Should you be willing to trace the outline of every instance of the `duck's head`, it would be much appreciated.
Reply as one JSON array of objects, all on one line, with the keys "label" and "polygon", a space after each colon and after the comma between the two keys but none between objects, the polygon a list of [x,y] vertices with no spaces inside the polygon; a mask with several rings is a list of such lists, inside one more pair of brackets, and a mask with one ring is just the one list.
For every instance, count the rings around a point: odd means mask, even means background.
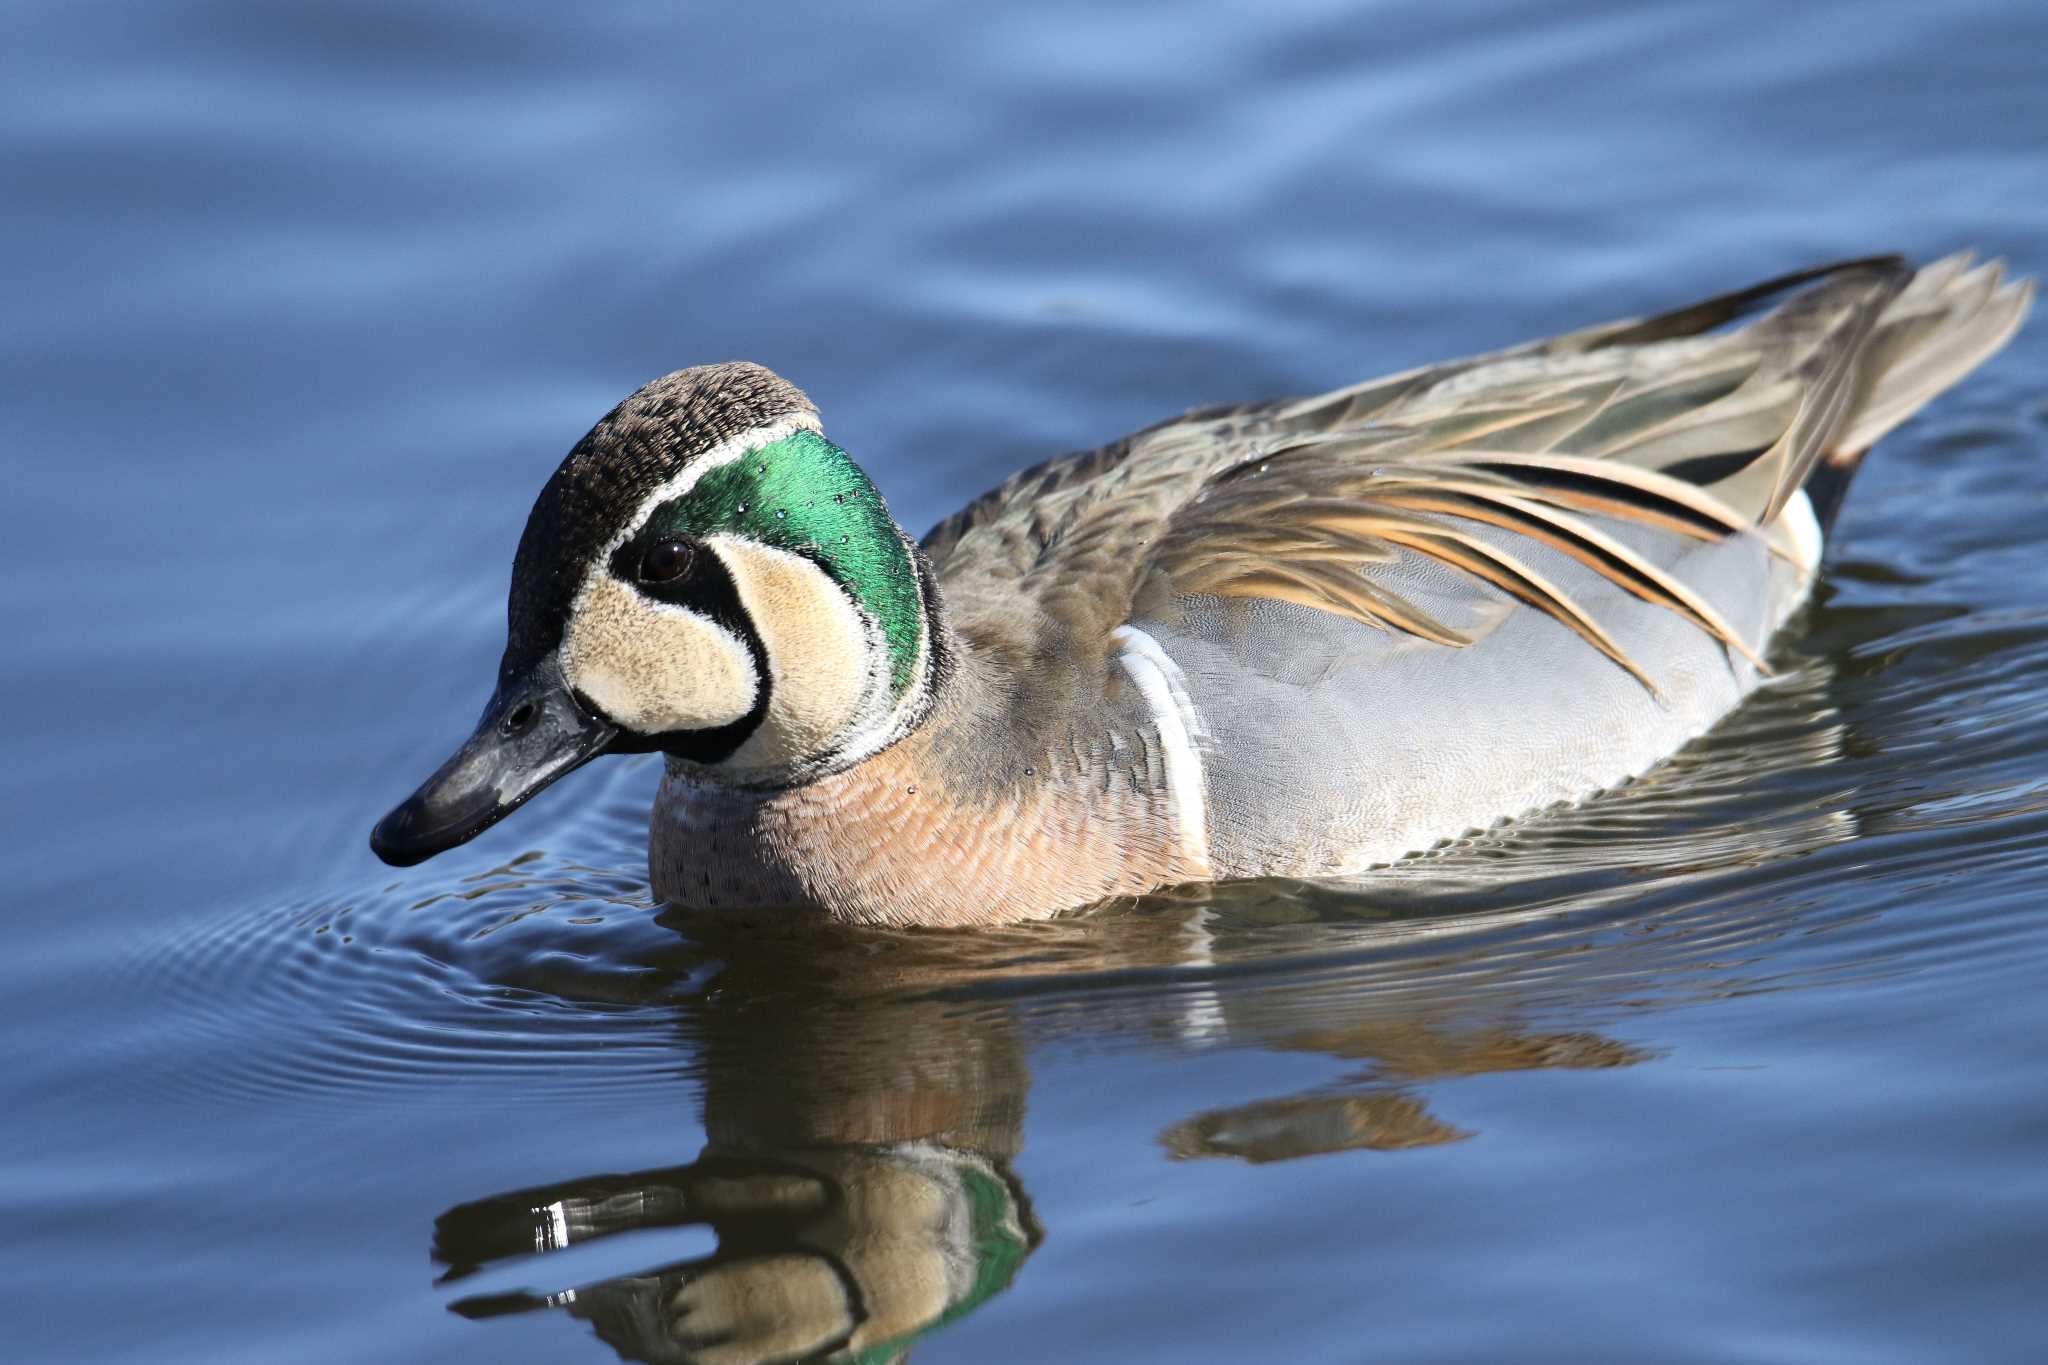
[{"label": "duck's head", "polygon": [[574,447],[540,493],[516,552],[508,608],[508,640],[494,691],[472,736],[421,788],[376,825],[371,847],[387,863],[409,866],[472,838],[556,779],[602,753],[662,751],[707,780],[773,787],[851,763],[908,729],[921,709],[933,667],[931,576],[866,475],[821,433],[817,412],[801,391],[759,365],[727,364],[680,371],[651,382],[620,403]]}]

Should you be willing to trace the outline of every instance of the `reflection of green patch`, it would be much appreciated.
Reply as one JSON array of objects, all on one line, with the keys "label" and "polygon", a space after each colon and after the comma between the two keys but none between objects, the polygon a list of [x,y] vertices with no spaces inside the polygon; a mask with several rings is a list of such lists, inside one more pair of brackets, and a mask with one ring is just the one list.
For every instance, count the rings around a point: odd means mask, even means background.
[{"label": "reflection of green patch", "polygon": [[1007,1287],[1032,1247],[1009,1186],[981,1161],[965,1153],[953,1153],[962,1191],[969,1203],[974,1277],[966,1293],[930,1322],[895,1339],[876,1344],[846,1358],[853,1365],[887,1365],[923,1336],[969,1313]]},{"label": "reflection of green patch", "polygon": [[922,617],[920,586],[910,555],[877,489],[845,452],[815,432],[801,431],[707,473],[689,492],[657,509],[650,523],[664,532],[702,537],[719,533],[739,534],[813,560],[839,581],[880,626],[890,657],[892,688],[900,694],[911,682],[919,647]]}]

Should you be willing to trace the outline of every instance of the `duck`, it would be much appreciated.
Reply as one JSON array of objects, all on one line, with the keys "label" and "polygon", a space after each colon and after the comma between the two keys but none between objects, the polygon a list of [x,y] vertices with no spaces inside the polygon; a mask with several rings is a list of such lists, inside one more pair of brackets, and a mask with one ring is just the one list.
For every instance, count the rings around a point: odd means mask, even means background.
[{"label": "duck", "polygon": [[816,916],[844,925],[960,927],[1026,921],[1185,884],[1347,876],[1635,780],[1715,724],[1770,678],[1769,650],[1811,595],[1850,476],[1876,442],[2002,347],[2027,315],[2034,286],[1964,252],[1917,268],[1895,255],[1829,263],[1688,305],[1302,397],[1206,407],[1017,473],[913,539],[801,389],[761,365],[737,361],[674,371],[629,394],[574,445],[541,490],[514,553],[504,649],[493,691],[468,741],[372,831],[375,855],[406,867],[464,843],[600,754],[661,753],[665,770],[650,816],[648,871],[657,898],[701,911]]}]

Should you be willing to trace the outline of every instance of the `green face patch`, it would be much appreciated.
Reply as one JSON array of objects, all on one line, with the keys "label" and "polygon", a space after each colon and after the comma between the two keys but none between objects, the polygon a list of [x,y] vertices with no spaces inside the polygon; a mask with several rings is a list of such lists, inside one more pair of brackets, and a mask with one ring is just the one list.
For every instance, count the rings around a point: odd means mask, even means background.
[{"label": "green face patch", "polygon": [[658,508],[647,524],[659,533],[702,537],[721,533],[741,535],[813,560],[842,585],[880,626],[889,655],[893,691],[900,694],[912,681],[920,641],[922,600],[915,567],[877,489],[842,449],[814,432],[800,431],[705,474],[690,491]]}]

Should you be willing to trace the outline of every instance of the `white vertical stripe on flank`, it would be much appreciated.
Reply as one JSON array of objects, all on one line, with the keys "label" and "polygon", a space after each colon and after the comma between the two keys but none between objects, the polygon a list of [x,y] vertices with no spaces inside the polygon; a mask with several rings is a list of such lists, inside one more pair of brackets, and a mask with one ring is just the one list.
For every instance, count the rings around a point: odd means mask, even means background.
[{"label": "white vertical stripe on flank", "polygon": [[1202,762],[1196,741],[1204,729],[1188,695],[1181,670],[1150,634],[1126,624],[1111,633],[1121,647],[1118,658],[1151,710],[1161,744],[1169,803],[1178,827],[1182,854],[1195,870],[1206,875],[1210,870]]},{"label": "white vertical stripe on flank", "polygon": [[1801,488],[1788,499],[1778,518],[1792,544],[1793,553],[1801,568],[1810,574],[1819,567],[1824,547],[1824,538],[1808,494]]}]

